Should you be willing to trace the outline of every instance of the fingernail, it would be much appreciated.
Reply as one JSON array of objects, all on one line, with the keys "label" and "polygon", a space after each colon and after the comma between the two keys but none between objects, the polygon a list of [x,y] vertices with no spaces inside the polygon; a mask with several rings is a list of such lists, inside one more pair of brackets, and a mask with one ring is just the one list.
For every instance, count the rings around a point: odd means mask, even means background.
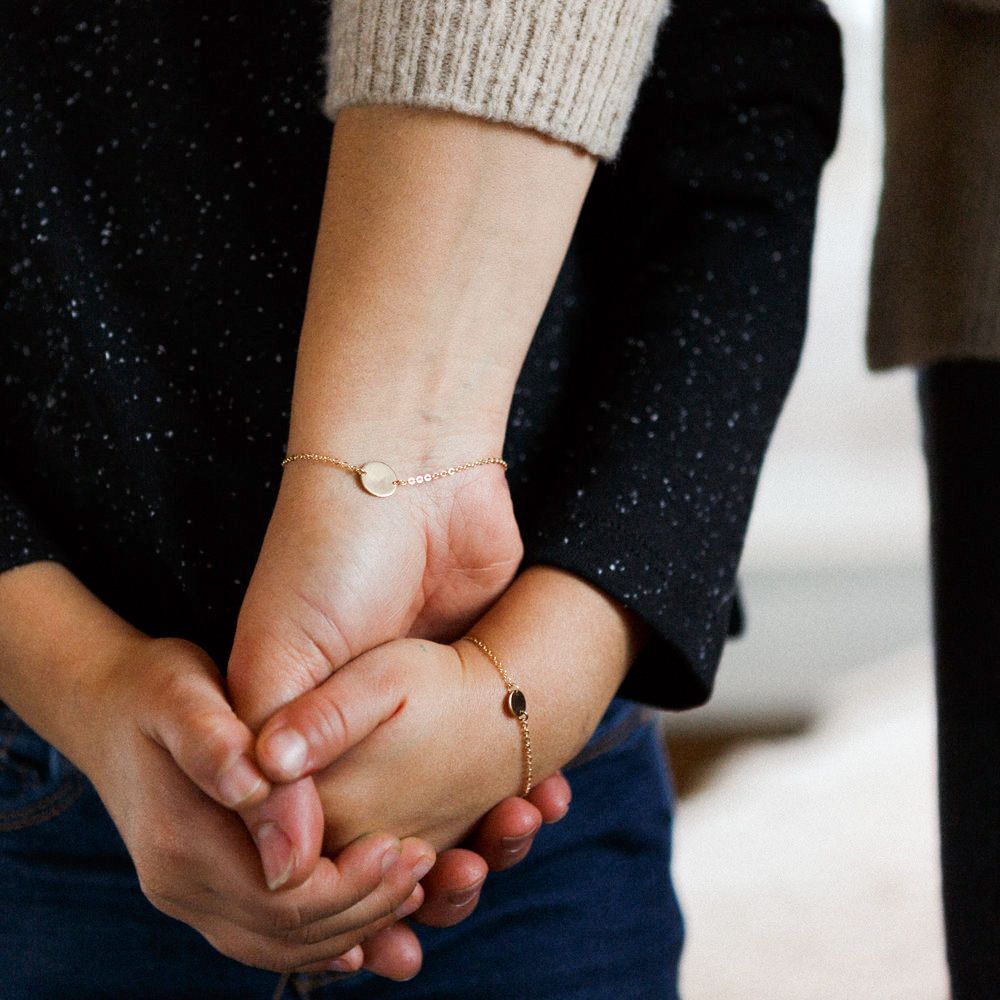
[{"label": "fingernail", "polygon": [[448,894],[448,900],[451,905],[458,907],[466,905],[474,899],[479,894],[484,883],[483,879],[475,884],[462,890],[457,890]]},{"label": "fingernail", "polygon": [[386,849],[381,861],[381,867],[383,875],[387,874],[399,858],[401,853],[400,845],[393,845]]},{"label": "fingernail", "polygon": [[418,893],[410,895],[394,912],[394,916],[400,919],[404,918],[412,914],[422,905],[423,897]]},{"label": "fingernail", "polygon": [[240,756],[237,761],[218,777],[217,786],[220,797],[229,807],[235,807],[247,800],[263,785],[263,779],[245,756]]},{"label": "fingernail", "polygon": [[415,865],[412,871],[413,878],[417,881],[421,879],[430,871],[434,864],[435,859],[424,855]]},{"label": "fingernail", "polygon": [[352,973],[358,970],[363,963],[364,959],[363,951],[358,944],[341,956],[328,964],[327,970],[333,972]]},{"label": "fingernail", "polygon": [[306,765],[308,754],[308,746],[304,737],[293,728],[279,728],[265,739],[265,745],[267,754],[288,780],[294,780],[300,776]]},{"label": "fingernail", "polygon": [[501,846],[504,852],[508,854],[515,854],[519,852],[533,839],[534,833],[530,833],[516,837],[506,837],[501,839]]},{"label": "fingernail", "polygon": [[266,882],[269,889],[273,891],[281,887],[288,880],[294,866],[295,856],[291,841],[280,827],[275,822],[266,822],[259,827],[254,836],[261,858]]}]

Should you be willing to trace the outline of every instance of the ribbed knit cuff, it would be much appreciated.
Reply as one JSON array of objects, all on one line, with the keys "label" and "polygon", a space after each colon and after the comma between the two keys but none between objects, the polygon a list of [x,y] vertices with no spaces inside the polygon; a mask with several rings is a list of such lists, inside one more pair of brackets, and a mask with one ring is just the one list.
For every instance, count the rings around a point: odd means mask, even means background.
[{"label": "ribbed knit cuff", "polygon": [[343,106],[361,104],[401,104],[452,110],[487,119],[526,127],[582,147],[605,160],[617,155],[640,84],[650,64],[658,27],[668,9],[668,0],[365,0],[334,0],[331,24],[328,83],[324,109],[332,120]]}]

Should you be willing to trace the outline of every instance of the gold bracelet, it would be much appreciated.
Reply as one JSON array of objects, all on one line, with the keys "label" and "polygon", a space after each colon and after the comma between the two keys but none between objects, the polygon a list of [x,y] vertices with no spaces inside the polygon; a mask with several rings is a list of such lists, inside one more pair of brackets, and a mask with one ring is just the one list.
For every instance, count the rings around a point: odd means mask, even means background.
[{"label": "gold bracelet", "polygon": [[390,497],[398,487],[426,483],[483,465],[498,464],[507,469],[507,464],[501,457],[484,457],[474,461],[405,479],[397,478],[393,469],[385,463],[374,461],[358,466],[326,455],[309,453],[296,453],[287,456],[281,463],[282,468],[295,461],[313,461],[345,469],[356,474],[363,489],[375,497]]},{"label": "gold bracelet", "polygon": [[482,650],[499,672],[507,690],[505,704],[509,713],[517,719],[522,730],[524,749],[524,789],[521,794],[526,797],[532,789],[533,773],[532,747],[526,705],[526,697],[510,676],[497,656],[485,643],[475,636],[468,634],[464,637]]}]

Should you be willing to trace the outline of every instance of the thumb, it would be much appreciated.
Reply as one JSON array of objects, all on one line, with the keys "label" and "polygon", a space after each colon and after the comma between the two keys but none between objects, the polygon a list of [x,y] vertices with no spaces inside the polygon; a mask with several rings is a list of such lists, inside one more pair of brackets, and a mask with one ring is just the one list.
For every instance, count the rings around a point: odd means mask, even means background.
[{"label": "thumb", "polygon": [[322,808],[315,784],[310,778],[273,788],[271,793],[263,803],[241,811],[242,818],[252,836],[260,854],[265,882],[272,891],[282,887],[291,888],[301,884],[314,871],[322,850],[324,823]]},{"label": "thumb", "polygon": [[322,624],[310,619],[317,614],[303,604],[292,584],[277,588],[265,565],[259,563],[239,613],[226,673],[226,683],[236,713],[255,731],[277,710],[303,693],[316,687],[350,659],[350,651],[338,632],[336,641],[329,634],[336,629],[334,623],[324,616]]},{"label": "thumb", "polygon": [[405,691],[399,673],[387,670],[379,670],[372,657],[363,654],[322,684],[302,695],[273,715],[259,733],[256,748],[257,761],[264,773],[275,781],[288,782],[325,768],[352,747],[359,743],[398,711],[405,702]]},{"label": "thumb", "polygon": [[235,714],[225,695],[218,670],[203,649],[182,640],[170,640],[170,655],[160,662],[166,677],[139,716],[140,727],[147,736],[163,747],[192,782],[219,804],[239,811],[257,846],[268,888],[299,884],[314,870],[322,847],[322,813],[313,781],[309,780],[273,790],[253,759],[254,734]]},{"label": "thumb", "polygon": [[205,652],[193,644],[178,639],[171,648],[171,655],[161,662],[166,675],[156,694],[140,709],[139,724],[144,734],[163,747],[192,782],[215,801],[228,808],[246,808],[265,799],[271,789],[253,759],[254,734],[235,714],[225,695],[218,670]]}]

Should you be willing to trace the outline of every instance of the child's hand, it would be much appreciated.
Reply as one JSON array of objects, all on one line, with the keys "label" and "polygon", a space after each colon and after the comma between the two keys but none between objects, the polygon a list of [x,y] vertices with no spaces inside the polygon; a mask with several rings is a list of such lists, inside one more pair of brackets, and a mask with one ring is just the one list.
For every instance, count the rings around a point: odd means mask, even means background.
[{"label": "child's hand", "polygon": [[[461,842],[484,814],[505,797],[518,794],[523,785],[521,732],[517,721],[503,712],[505,687],[488,660],[466,655],[471,644],[444,645],[418,639],[400,639],[384,644],[355,658],[315,691],[281,710],[263,729],[257,746],[262,770],[281,783],[312,772],[324,807],[326,824],[324,847],[334,852],[366,831],[385,828],[419,835],[440,850]],[[297,739],[292,733],[300,733],[307,753],[301,763],[294,749]]]},{"label": "child's hand", "polygon": [[[496,668],[477,646],[463,639],[447,646],[416,638],[388,642],[357,657],[321,685],[276,713],[263,727],[257,739],[257,759],[264,772],[275,782],[293,782],[303,774],[312,774],[322,800],[326,822],[325,846],[334,850],[368,830],[387,829],[401,835],[419,835],[439,850],[459,842],[488,809],[506,796],[516,795],[523,787],[524,748],[519,724],[504,708],[506,689]],[[608,597],[576,576],[539,565],[523,572],[474,630],[493,647],[527,696],[536,779],[546,776],[571,759],[591,735],[633,658],[642,633],[639,625]]]}]

